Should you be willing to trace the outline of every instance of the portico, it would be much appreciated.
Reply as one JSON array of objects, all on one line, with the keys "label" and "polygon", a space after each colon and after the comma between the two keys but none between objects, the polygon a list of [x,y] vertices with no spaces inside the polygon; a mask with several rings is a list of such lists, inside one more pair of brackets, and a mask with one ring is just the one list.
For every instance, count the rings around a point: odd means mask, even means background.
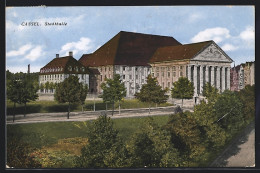
[{"label": "portico", "polygon": [[189,64],[187,67],[188,75],[188,79],[192,82],[193,82],[195,90],[194,92],[194,96],[198,96],[202,94],[203,88],[204,85],[208,82],[213,86],[217,88],[220,92],[222,92],[227,89],[229,90],[230,88],[230,65],[228,64],[216,64],[218,63],[212,64],[199,63],[195,63],[193,64]]}]

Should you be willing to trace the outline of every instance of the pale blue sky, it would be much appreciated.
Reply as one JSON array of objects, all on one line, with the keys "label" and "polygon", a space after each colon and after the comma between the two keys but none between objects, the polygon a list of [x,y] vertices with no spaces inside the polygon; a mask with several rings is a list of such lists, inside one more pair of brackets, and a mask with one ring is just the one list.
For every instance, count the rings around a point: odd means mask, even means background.
[{"label": "pale blue sky", "polygon": [[[31,71],[36,72],[54,58],[56,54],[67,55],[69,51],[73,51],[75,59],[79,59],[84,53],[91,53],[110,39],[120,31],[126,31],[168,36],[173,37],[183,44],[198,42],[202,41],[213,40],[235,61],[236,65],[248,61],[255,61],[255,10],[253,6],[171,6],[121,7],[91,7],[15,7],[6,9],[6,68],[13,72],[21,71],[26,72],[28,64],[31,64]],[[44,26],[44,22],[66,22],[68,26]],[[32,22],[30,21],[39,22],[42,26],[22,26],[22,22]]]}]

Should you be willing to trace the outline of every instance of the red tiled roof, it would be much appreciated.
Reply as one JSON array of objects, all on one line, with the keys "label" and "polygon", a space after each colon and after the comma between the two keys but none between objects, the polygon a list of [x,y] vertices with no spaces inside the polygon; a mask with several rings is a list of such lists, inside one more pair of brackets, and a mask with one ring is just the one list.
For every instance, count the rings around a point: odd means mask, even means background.
[{"label": "red tiled roof", "polygon": [[[89,73],[88,69],[83,65],[71,56],[67,56],[63,57],[55,58],[46,65],[45,66],[41,68],[40,73],[43,74],[54,74],[67,73],[76,74]],[[68,69],[70,65],[72,67],[72,71],[69,71]],[[77,66],[78,70],[77,72],[76,68]],[[84,67],[84,72],[83,70]]]},{"label": "red tiled roof", "polygon": [[197,43],[189,44],[174,46],[170,46],[158,48],[152,57],[150,61],[152,63],[157,62],[168,61],[177,60],[192,59],[193,57],[207,46],[213,42],[211,41],[204,41],[206,42],[201,42]]},{"label": "red tiled roof", "polygon": [[156,49],[163,46],[182,45],[172,37],[153,35],[138,33],[129,32],[121,31],[110,40],[102,46],[91,55],[83,55],[80,60],[83,61],[85,66],[96,67],[96,66],[113,65],[146,66],[149,66],[149,61]]},{"label": "red tiled roof", "polygon": [[88,57],[91,57],[89,56],[93,54],[83,54],[82,56],[78,61],[84,65],[84,66],[88,66],[87,65],[86,61]]}]

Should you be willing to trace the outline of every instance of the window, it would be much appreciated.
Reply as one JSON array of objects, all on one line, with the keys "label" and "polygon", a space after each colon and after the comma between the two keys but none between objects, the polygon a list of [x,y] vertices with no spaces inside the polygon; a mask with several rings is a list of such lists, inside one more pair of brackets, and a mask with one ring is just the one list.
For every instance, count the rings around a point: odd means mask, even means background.
[{"label": "window", "polygon": [[[106,66],[105,69],[105,73],[107,69],[107,68]],[[106,78],[106,77],[105,76],[105,78]]]},{"label": "window", "polygon": [[168,79],[170,76],[170,72],[168,72]]},{"label": "window", "polygon": [[170,71],[170,67],[167,67],[167,71]]},{"label": "window", "polygon": [[162,88],[164,89],[164,81],[162,84]]},{"label": "window", "polygon": [[76,65],[75,69],[77,73],[78,71],[79,70],[77,66]]},{"label": "window", "polygon": [[83,66],[81,69],[82,72],[85,72],[85,68]]},{"label": "window", "polygon": [[159,71],[159,67],[156,67],[156,70]]},{"label": "window", "polygon": [[135,68],[136,72],[138,69],[139,68]]},{"label": "window", "polygon": [[100,75],[101,79],[102,82],[102,75]]},{"label": "window", "polygon": [[136,75],[136,79],[138,79],[138,75]]},{"label": "window", "polygon": [[111,70],[109,66],[109,72]]},{"label": "window", "polygon": [[162,77],[164,77],[164,72],[162,72]]},{"label": "window", "polygon": [[123,79],[125,79],[125,75],[123,75]]},{"label": "window", "polygon": [[157,77],[159,77],[159,73],[157,73]]},{"label": "window", "polygon": [[183,76],[183,72],[180,72],[180,76],[182,77]]},{"label": "window", "polygon": [[129,75],[129,79],[132,79],[132,75]]},{"label": "window", "polygon": [[123,67],[123,71],[125,71],[125,67]]},{"label": "window", "polygon": [[183,68],[183,66],[178,67],[180,68],[181,71]]},{"label": "window", "polygon": [[172,69],[174,71],[176,71],[176,66],[173,66]]},{"label": "window", "polygon": [[168,82],[168,88],[170,88],[170,82]]},{"label": "window", "polygon": [[68,68],[69,71],[72,71],[72,67],[70,65]]},{"label": "window", "polygon": [[102,72],[102,67],[100,67],[100,72]]},{"label": "window", "polygon": [[176,72],[173,72],[173,77],[176,77]]}]

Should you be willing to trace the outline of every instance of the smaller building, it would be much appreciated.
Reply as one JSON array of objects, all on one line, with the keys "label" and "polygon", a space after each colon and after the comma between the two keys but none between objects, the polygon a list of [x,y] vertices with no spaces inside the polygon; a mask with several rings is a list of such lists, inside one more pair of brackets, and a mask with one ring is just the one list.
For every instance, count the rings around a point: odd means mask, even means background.
[{"label": "smaller building", "polygon": [[244,72],[244,83],[245,87],[247,85],[251,85],[255,84],[255,62],[248,62],[241,64],[243,66]]},{"label": "smaller building", "polygon": [[231,79],[231,91],[238,91],[242,89],[247,85],[251,85],[255,84],[255,62],[245,62],[247,63],[243,63],[232,68],[230,72]]},{"label": "smaller building", "polygon": [[[84,84],[89,86],[89,70],[83,65],[73,57],[73,53],[69,51],[69,56],[61,57],[59,57],[59,54],[56,54],[56,58],[55,58],[46,65],[40,69],[39,80],[40,89],[39,92],[42,93],[53,93],[55,92],[54,87],[56,84],[61,82],[65,79],[71,75],[79,76],[78,77],[80,82]],[[46,88],[47,82],[49,86],[47,86]],[[45,86],[45,87],[43,87],[41,86]]]}]

